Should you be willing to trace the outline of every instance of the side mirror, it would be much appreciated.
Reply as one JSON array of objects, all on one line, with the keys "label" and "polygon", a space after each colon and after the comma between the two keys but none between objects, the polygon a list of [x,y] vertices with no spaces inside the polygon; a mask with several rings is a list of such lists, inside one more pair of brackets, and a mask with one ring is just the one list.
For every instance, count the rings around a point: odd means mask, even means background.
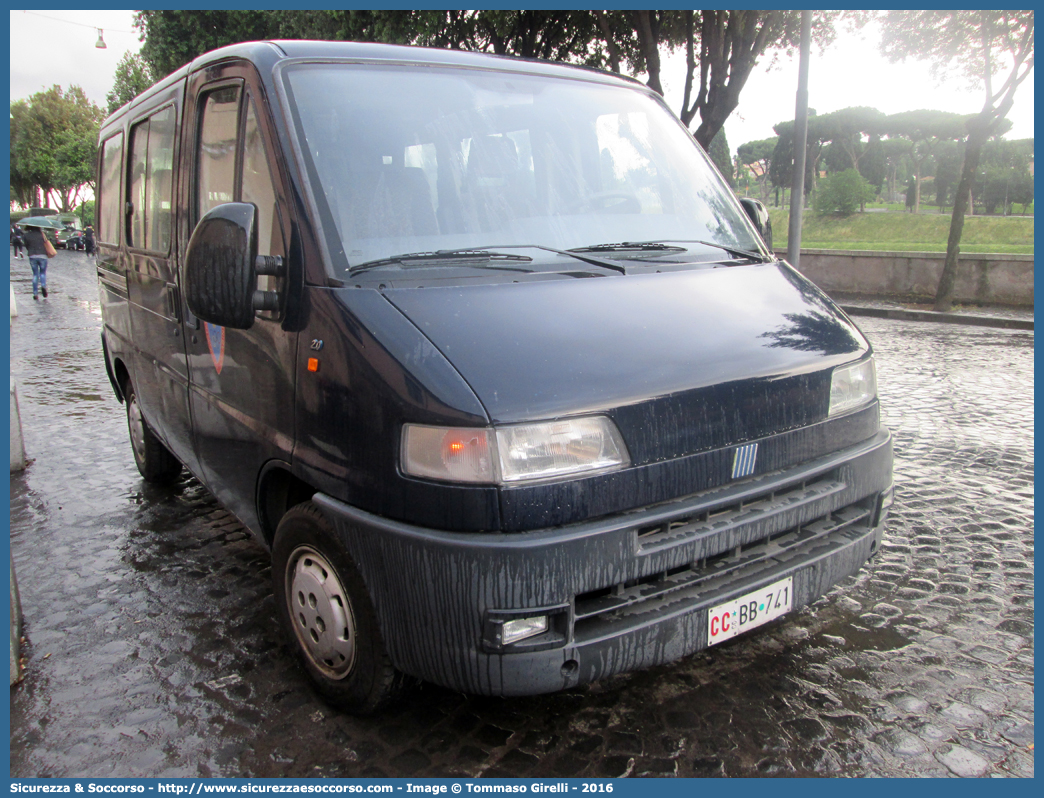
[{"label": "side mirror", "polygon": [[758,200],[751,198],[740,198],[740,202],[743,208],[767,246],[770,252],[773,250],[772,240],[772,232],[771,219],[767,209],[763,203]]},{"label": "side mirror", "polygon": [[248,330],[254,322],[253,297],[256,285],[255,265],[257,249],[256,207],[249,203],[228,203],[213,207],[197,224],[190,238],[185,257],[185,291],[188,307],[194,315],[205,321],[225,327]]}]

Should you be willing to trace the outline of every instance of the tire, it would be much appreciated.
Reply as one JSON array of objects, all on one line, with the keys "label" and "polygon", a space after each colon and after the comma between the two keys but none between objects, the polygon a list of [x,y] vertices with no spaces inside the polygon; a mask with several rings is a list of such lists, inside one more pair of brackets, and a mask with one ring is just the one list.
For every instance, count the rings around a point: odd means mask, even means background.
[{"label": "tire", "polygon": [[169,484],[181,474],[182,465],[156,437],[141,413],[133,385],[127,382],[125,392],[125,401],[129,436],[136,465],[143,479],[154,484]]},{"label": "tire", "polygon": [[316,505],[309,501],[292,507],[282,518],[277,529],[272,551],[273,590],[280,620],[293,648],[319,693],[334,707],[356,715],[372,714],[385,706],[402,691],[406,678],[393,667],[385,648],[372,602],[361,575],[338,540],[332,526]]}]

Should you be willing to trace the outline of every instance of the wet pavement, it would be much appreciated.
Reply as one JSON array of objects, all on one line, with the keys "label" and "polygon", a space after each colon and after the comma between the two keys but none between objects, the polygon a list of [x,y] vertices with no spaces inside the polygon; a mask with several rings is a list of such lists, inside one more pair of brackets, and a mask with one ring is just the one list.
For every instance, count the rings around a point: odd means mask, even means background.
[{"label": "wet pavement", "polygon": [[19,385],[29,469],[11,477],[11,541],[26,621],[28,678],[11,691],[11,776],[528,776],[759,776],[764,775],[1033,776],[1033,333],[872,318],[858,320],[876,347],[884,415],[895,436],[897,497],[877,564],[850,578],[819,602],[760,630],[674,664],[606,680],[572,692],[526,699],[482,699],[423,684],[378,718],[358,719],[331,711],[313,693],[277,629],[267,552],[190,477],[168,490],[144,485],[133,464],[123,413],[107,382],[99,344],[100,314],[93,266],[82,254],[61,252],[49,265],[49,299],[32,302],[28,260],[10,261],[19,312],[11,331],[11,370]]}]

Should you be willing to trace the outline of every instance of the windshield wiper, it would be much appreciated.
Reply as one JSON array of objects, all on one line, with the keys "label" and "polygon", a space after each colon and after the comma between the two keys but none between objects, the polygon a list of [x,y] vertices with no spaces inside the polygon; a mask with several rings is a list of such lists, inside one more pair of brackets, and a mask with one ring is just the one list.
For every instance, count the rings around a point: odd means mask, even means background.
[{"label": "windshield wiper", "polygon": [[[386,258],[368,261],[349,268],[348,275],[352,276],[369,270],[397,264],[410,268],[407,264],[430,265],[438,264],[461,265],[475,265],[492,261],[531,262],[532,258],[528,256],[471,249],[443,250],[428,252],[407,253]],[[530,271],[513,267],[504,267],[492,266],[487,268],[516,271]]]},{"label": "windshield wiper", "polygon": [[573,258],[589,264],[603,267],[627,275],[626,268],[617,263],[599,258],[581,254],[573,250],[562,250],[542,245],[518,245],[521,247],[538,249]]},{"label": "windshield wiper", "polygon": [[[491,260],[532,262],[532,258],[528,256],[509,254],[480,249],[463,249],[459,250],[442,250],[431,252],[410,253],[362,263],[350,268],[348,272],[349,276],[368,270],[398,263],[405,266],[407,262],[419,261],[423,263],[450,263],[454,265],[469,265],[474,262]],[[512,245],[497,245],[497,249],[538,249],[569,257],[586,263],[626,274],[625,267],[611,261],[578,253],[536,244],[514,244]],[[521,271],[531,271],[518,268],[489,266],[485,268]]]},{"label": "windshield wiper", "polygon": [[[711,241],[699,240],[674,240],[678,243],[693,243],[720,249],[731,255],[748,259],[760,263],[766,263],[771,262],[771,259],[767,259],[764,255],[744,249],[734,247]],[[651,243],[661,243],[659,242],[648,242]]]},{"label": "windshield wiper", "polygon": [[[673,245],[662,240],[654,241],[607,243],[575,248],[568,251],[572,253],[585,252],[656,252],[669,253],[686,252],[686,248]],[[729,246],[716,242],[701,240],[670,240],[676,243],[689,244],[699,244],[720,249],[731,255],[748,259],[761,263],[768,262],[762,254],[743,249]]]},{"label": "windshield wiper", "polygon": [[601,244],[575,248],[571,248],[569,252],[576,253],[595,252],[646,251],[675,252],[685,252],[686,248],[669,245],[661,242],[649,241],[645,242],[626,242]]}]

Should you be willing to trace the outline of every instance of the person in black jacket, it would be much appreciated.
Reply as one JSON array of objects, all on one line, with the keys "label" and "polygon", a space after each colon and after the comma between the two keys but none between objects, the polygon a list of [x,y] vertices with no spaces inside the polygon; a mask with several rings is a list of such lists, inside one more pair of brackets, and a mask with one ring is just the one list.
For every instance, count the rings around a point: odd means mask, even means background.
[{"label": "person in black jacket", "polygon": [[11,229],[11,243],[13,247],[14,257],[19,258],[23,258],[24,239],[22,231],[17,225],[12,224]]},{"label": "person in black jacket", "polygon": [[38,227],[26,227],[25,242],[28,253],[33,275],[33,296],[34,300],[38,299],[38,287],[44,298],[48,296],[46,281],[46,274],[48,258],[43,230]]},{"label": "person in black jacket", "polygon": [[84,241],[85,251],[88,256],[95,255],[95,241],[93,227],[88,224],[84,231]]}]

